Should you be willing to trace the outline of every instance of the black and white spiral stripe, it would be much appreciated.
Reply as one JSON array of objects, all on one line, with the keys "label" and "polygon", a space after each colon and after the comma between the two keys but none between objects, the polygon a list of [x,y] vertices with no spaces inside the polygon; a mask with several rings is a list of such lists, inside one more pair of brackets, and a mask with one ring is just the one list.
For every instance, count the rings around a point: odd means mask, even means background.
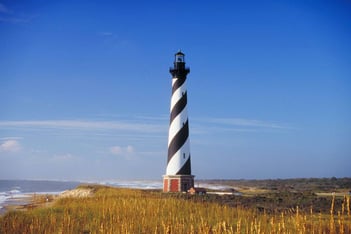
[{"label": "black and white spiral stripe", "polygon": [[186,79],[186,75],[178,77],[173,77],[172,82],[172,92],[170,112],[170,122],[168,142],[168,160],[166,174],[169,175],[191,175],[190,153],[189,134],[189,127],[187,111],[187,98]]}]

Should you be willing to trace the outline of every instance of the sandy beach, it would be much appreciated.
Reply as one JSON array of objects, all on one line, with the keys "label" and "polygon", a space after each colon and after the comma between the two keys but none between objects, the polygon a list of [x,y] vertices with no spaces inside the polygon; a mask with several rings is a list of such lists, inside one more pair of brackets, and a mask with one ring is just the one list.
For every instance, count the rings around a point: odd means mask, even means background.
[{"label": "sandy beach", "polygon": [[18,210],[27,210],[32,209],[39,206],[47,206],[54,201],[54,199],[59,196],[58,195],[48,194],[24,194],[22,195],[13,197],[5,201],[2,205],[3,206],[0,210],[0,215],[4,215],[7,211]]},{"label": "sandy beach", "polygon": [[49,207],[53,202],[53,201],[59,198],[72,197],[88,197],[93,195],[93,191],[91,189],[83,188],[75,188],[77,189],[67,190],[57,194],[35,194],[37,193],[30,194],[23,194],[19,196],[15,196],[9,199],[4,203],[3,202],[3,207],[0,211],[0,215],[4,215],[7,211],[18,210],[27,210],[42,206]]}]

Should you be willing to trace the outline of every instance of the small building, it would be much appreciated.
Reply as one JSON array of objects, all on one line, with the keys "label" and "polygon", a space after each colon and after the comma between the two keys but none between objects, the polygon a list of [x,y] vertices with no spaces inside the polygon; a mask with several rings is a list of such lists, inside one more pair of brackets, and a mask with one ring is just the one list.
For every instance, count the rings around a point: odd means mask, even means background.
[{"label": "small building", "polygon": [[201,187],[191,187],[188,191],[188,193],[192,194],[190,195],[198,194],[202,195],[207,193],[206,189]]}]

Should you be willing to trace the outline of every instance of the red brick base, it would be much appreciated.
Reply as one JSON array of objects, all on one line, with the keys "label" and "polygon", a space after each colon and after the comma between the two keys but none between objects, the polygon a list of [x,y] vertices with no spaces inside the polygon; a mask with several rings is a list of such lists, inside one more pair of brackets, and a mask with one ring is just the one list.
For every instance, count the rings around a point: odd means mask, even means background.
[{"label": "red brick base", "polygon": [[194,187],[194,176],[192,175],[165,175],[163,178],[163,191],[166,192],[187,192],[190,188]]}]

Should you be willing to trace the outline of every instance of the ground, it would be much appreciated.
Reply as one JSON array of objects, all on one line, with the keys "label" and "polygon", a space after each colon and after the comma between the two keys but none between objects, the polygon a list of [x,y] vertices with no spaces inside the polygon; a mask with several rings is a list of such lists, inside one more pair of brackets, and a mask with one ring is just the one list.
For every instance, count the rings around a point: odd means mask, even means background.
[{"label": "ground", "polygon": [[[312,178],[308,179],[304,178],[303,179],[251,180],[205,180],[197,181],[197,184],[204,185],[211,188],[222,188],[220,189],[207,189],[208,193],[205,195],[197,195],[193,196],[188,194],[172,193],[163,193],[159,190],[145,190],[144,193],[159,193],[165,197],[177,197],[181,199],[189,199],[201,202],[211,202],[234,207],[253,208],[263,212],[270,213],[285,211],[290,211],[295,212],[298,206],[302,212],[309,213],[312,209],[314,213],[329,213],[333,194],[335,197],[335,206],[341,206],[344,196],[350,194],[351,186],[351,178]],[[26,204],[8,207],[9,210],[25,210],[34,208],[40,206],[50,206],[56,198],[69,196],[76,197],[83,197],[92,195],[95,187],[91,185],[81,186],[74,190],[66,191],[59,195],[35,195],[27,199]],[[225,195],[215,194],[219,192],[225,192]]]},{"label": "ground", "polygon": [[300,210],[307,212],[312,208],[314,212],[320,212],[325,213],[329,212],[333,194],[335,197],[335,205],[341,205],[344,196],[350,194],[351,186],[351,178],[334,178],[312,178],[264,180],[209,180],[199,181],[200,184],[205,184],[217,186],[227,187],[227,191],[234,191],[239,192],[242,196],[232,195],[208,195],[202,199],[232,206],[238,206],[254,208],[267,212],[294,210],[298,206]]}]

